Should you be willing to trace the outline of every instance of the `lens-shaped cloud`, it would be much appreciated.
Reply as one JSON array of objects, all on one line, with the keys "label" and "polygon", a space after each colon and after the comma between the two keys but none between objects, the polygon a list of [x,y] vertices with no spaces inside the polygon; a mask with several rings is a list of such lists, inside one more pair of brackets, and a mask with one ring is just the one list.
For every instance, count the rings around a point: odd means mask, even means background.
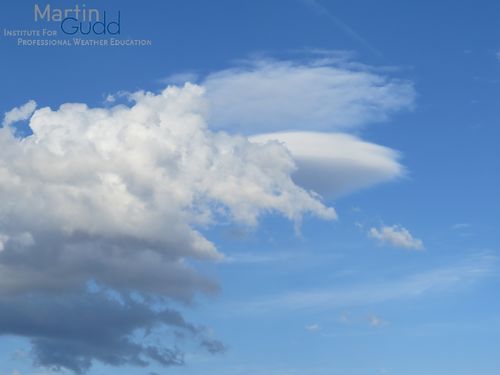
[{"label": "lens-shaped cloud", "polygon": [[262,144],[274,141],[278,142],[288,148],[296,162],[297,168],[293,175],[294,181],[302,187],[312,190],[326,197],[335,197],[403,176],[405,168],[398,162],[399,153],[389,148],[368,142],[351,135],[340,133],[332,133],[310,132],[295,132],[268,133],[249,137],[252,141]]}]

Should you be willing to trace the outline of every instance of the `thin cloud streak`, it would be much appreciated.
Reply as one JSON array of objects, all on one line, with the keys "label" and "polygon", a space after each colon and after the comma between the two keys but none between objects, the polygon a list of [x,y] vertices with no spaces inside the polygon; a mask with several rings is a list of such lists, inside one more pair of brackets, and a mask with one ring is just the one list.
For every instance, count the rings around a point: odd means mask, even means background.
[{"label": "thin cloud streak", "polygon": [[369,43],[351,27],[335,16],[325,7],[315,0],[302,0],[300,1],[316,13],[327,18],[332,21],[334,25],[352,39],[364,47],[368,50],[375,55],[379,57],[383,57],[382,52],[375,48]]},{"label": "thin cloud streak", "polygon": [[393,301],[396,300],[421,297],[433,293],[443,292],[472,283],[489,275],[493,270],[496,260],[495,256],[488,254],[480,254],[470,258],[465,261],[455,265],[437,268],[429,271],[420,273],[397,280],[389,280],[385,282],[354,285],[346,287],[338,287],[305,291],[296,291],[270,296],[232,306],[239,312],[244,311],[248,313],[263,313],[305,310],[322,310],[362,306]]}]

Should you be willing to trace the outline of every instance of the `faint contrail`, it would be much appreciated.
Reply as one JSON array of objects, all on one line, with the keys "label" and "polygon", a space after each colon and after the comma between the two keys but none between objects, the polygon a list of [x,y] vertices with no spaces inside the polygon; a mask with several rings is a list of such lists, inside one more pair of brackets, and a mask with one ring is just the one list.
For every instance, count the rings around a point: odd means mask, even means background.
[{"label": "faint contrail", "polygon": [[374,54],[382,58],[382,53],[371,45],[353,29],[331,13],[329,10],[322,5],[316,0],[299,0],[303,3],[309,7],[318,14],[326,17],[330,19],[335,25],[339,29]]}]

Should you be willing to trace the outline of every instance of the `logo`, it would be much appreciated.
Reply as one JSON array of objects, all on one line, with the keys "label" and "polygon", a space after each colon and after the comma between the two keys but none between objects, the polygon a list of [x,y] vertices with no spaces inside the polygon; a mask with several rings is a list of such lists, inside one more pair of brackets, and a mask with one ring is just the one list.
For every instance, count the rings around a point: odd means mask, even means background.
[{"label": "logo", "polygon": [[116,18],[113,20],[108,17],[106,11],[101,11],[95,8],[86,8],[84,3],[81,7],[77,4],[72,8],[52,8],[50,4],[45,5],[43,8],[36,4],[34,6],[34,21],[59,22],[61,31],[65,34],[70,35],[80,34],[83,35],[95,34],[93,35],[119,35],[121,31],[121,12],[117,11]]}]

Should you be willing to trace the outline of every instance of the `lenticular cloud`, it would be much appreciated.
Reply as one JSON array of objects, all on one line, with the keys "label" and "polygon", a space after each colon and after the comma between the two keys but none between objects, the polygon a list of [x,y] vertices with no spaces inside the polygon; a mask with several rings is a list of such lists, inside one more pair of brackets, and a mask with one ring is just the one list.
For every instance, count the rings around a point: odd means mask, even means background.
[{"label": "lenticular cloud", "polygon": [[[327,219],[335,218],[335,211],[295,184],[290,177],[295,167],[288,150],[278,143],[254,144],[243,137],[209,131],[205,122],[206,106],[201,86],[187,84],[183,87],[169,87],[160,93],[139,92],[131,95],[132,106],[119,105],[109,108],[90,108],[84,104],[62,104],[59,109],[41,108],[35,111],[28,122],[33,134],[20,140],[8,126],[0,130],[0,305],[10,306],[0,318],[0,333],[24,336],[31,338],[37,363],[57,369],[64,368],[83,373],[96,360],[113,365],[129,363],[144,366],[151,361],[166,365],[183,363],[177,349],[134,342],[135,331],[170,325],[173,330],[184,330],[198,340],[200,347],[224,347],[205,335],[202,330],[179,319],[164,319],[166,312],[154,310],[147,303],[150,297],[189,302],[195,293],[213,293],[217,288],[216,282],[206,278],[187,264],[186,259],[214,260],[224,257],[200,231],[223,220],[254,227],[263,213],[275,212],[297,223],[306,212]],[[47,302],[44,306],[46,316],[61,314],[61,310],[74,311],[79,303],[86,306],[97,300],[102,307],[85,325],[94,325],[95,337],[74,327],[79,325],[78,314],[66,314],[60,330],[32,324],[34,315],[24,308],[32,305],[33,296]],[[121,322],[109,334],[110,313]],[[89,280],[100,286],[99,292],[88,290]],[[118,300],[107,298],[106,289],[119,294]],[[98,350],[94,347],[99,341],[104,347]],[[129,299],[132,292],[141,298]],[[65,303],[50,303],[61,299]]]}]

